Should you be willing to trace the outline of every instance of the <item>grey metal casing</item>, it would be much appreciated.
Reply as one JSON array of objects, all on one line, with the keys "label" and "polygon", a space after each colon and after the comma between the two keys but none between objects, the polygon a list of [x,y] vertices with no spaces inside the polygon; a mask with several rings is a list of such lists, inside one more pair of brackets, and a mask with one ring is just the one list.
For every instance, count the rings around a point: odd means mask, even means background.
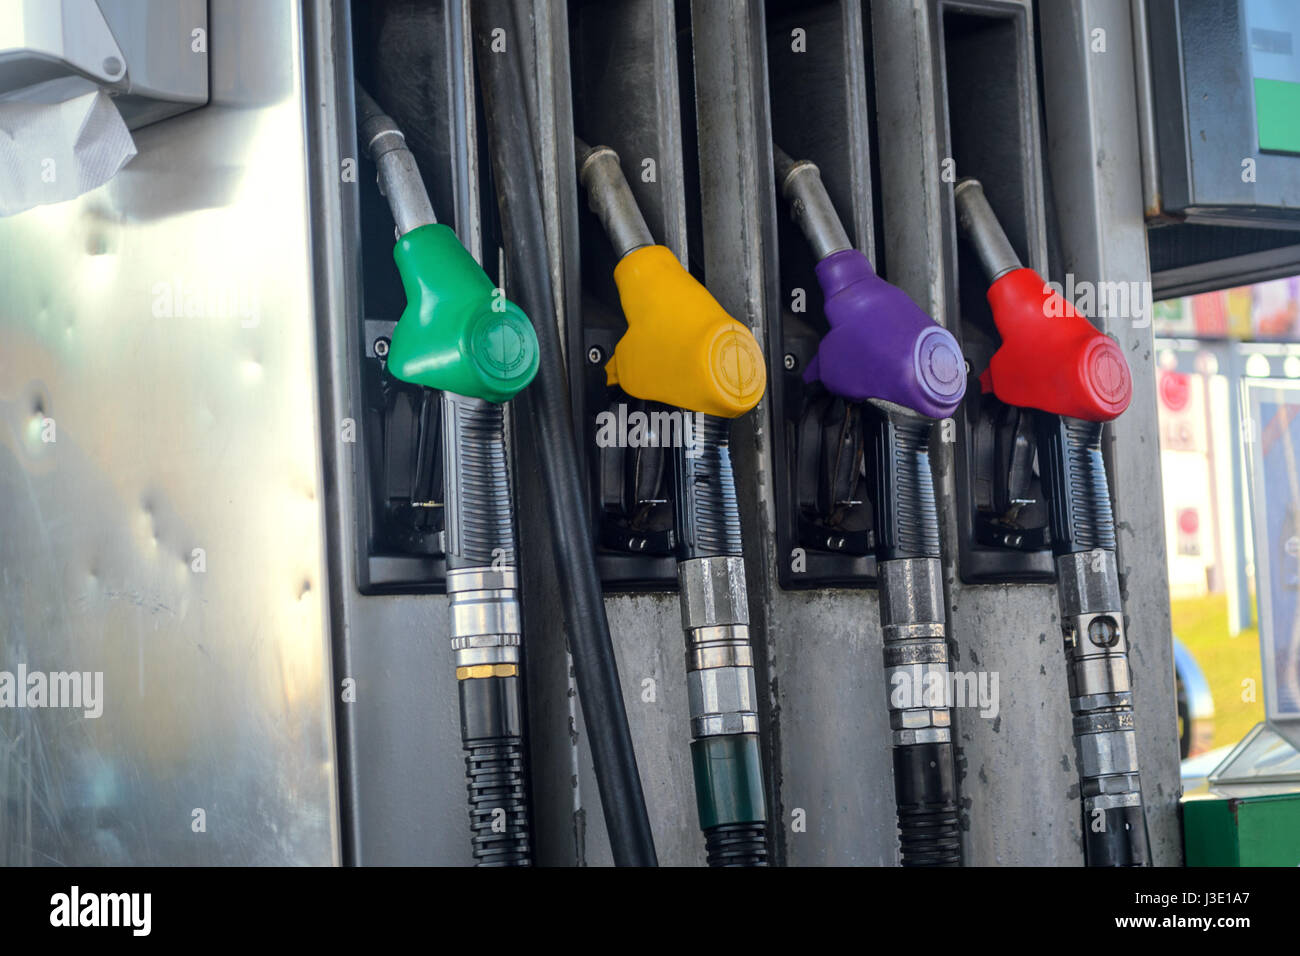
[{"label": "grey metal casing", "polygon": [[[1146,5],[1147,37],[1150,45],[1151,111],[1146,175],[1157,183],[1147,214],[1228,225],[1300,228],[1300,155],[1261,151],[1254,121],[1255,114],[1243,0],[1137,0]],[[1246,159],[1254,164],[1253,176],[1247,178],[1242,169]]]},{"label": "grey metal casing", "polygon": [[26,85],[65,75],[83,76],[112,91],[117,106],[129,128],[135,129],[204,104],[208,98],[208,6],[206,0],[9,0],[21,4],[0,26],[0,95]]},{"label": "grey metal casing", "polygon": [[[359,212],[346,161],[355,157],[349,5],[314,0],[295,7],[212,2],[213,105],[139,132],[140,157],[104,190],[0,224],[7,257],[0,267],[0,483],[16,506],[0,512],[0,669],[43,660],[103,665],[109,692],[99,723],[54,711],[0,712],[0,861],[10,862],[325,862],[468,864],[471,860],[446,597],[361,595],[355,497],[367,493],[344,423],[360,419]],[[772,521],[771,409],[766,401],[732,427],[776,862],[887,865],[896,862],[895,811],[877,596],[873,590],[782,591]],[[632,170],[642,155],[658,156],[658,183],[630,182],[658,240],[702,263],[709,290],[759,337],[780,303],[765,12],[761,3],[695,1],[685,22],[669,0],[607,3],[608,30],[644,57],[616,67],[645,78],[647,119],[606,106],[607,136]],[[992,721],[958,709],[955,723],[967,863],[1081,863],[1077,786],[1055,593],[1051,585],[966,587],[956,578],[953,451],[936,440],[934,457],[953,668],[999,671],[1002,713]],[[1062,223],[1063,267],[1087,278],[1143,278],[1135,134],[1126,146],[1133,71],[1123,2],[1076,2],[1043,26],[1048,161]],[[845,109],[878,117],[886,276],[950,326],[954,236],[949,185],[940,181],[943,111],[936,0],[877,0],[870,6],[873,47],[844,32],[863,60],[861,77],[846,77]],[[1145,791],[1156,863],[1178,862],[1176,741],[1160,515],[1142,505],[1158,478],[1148,330],[1110,322],[1135,369],[1135,405],[1108,431]],[[516,464],[536,861],[600,865],[611,860],[559,612],[537,465],[521,447]],[[605,601],[661,863],[697,866],[705,857],[695,809],[678,595],[612,595]],[[567,5],[538,1],[528,45],[538,93],[534,110],[557,310],[567,323],[581,308]],[[477,139],[467,0],[441,5],[451,93],[456,221],[466,247],[479,254]],[[152,288],[175,274],[213,285],[231,273],[260,295],[260,323],[249,329],[225,317],[154,318]],[[869,251],[873,203],[865,127],[850,136],[852,181],[834,183],[859,246]],[[691,167],[698,166],[702,230],[699,248],[686,248]],[[1091,61],[1081,40],[1095,24],[1108,28],[1111,60]],[[224,56],[237,43],[266,45],[253,70]],[[865,3],[835,0],[844,22],[865,29]],[[683,126],[698,129],[698,155],[683,156]],[[192,832],[192,809],[206,809],[207,834]],[[205,547],[206,573],[192,572],[192,548]],[[699,55],[682,64],[681,36],[690,36]],[[58,442],[41,442],[46,417],[56,422]],[[1041,232],[1030,260],[1047,267]],[[869,70],[874,72],[878,102],[866,103]]]}]

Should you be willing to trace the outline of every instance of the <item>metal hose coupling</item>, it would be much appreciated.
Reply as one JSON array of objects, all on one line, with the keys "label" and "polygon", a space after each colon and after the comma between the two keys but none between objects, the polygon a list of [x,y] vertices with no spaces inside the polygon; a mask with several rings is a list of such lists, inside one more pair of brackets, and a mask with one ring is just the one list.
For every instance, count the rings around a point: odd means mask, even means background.
[{"label": "metal hose coupling", "polygon": [[[949,666],[942,601],[942,565],[938,558],[904,558],[880,563],[879,584],[886,679],[891,689],[890,701],[892,740],[897,747],[951,741],[951,719],[946,697],[940,692],[948,686]],[[926,688],[938,688],[934,695],[925,694]]]},{"label": "metal hose coupling", "polygon": [[1114,552],[1099,550],[1059,556],[1057,564],[1073,725],[1081,787],[1086,855],[1090,866],[1148,866],[1150,862],[1140,786],[1132,690]]},{"label": "metal hose coupling", "polygon": [[1152,863],[1141,793],[1128,647],[1118,578],[1113,519],[1100,446],[1102,424],[1041,414],[1037,422],[1040,460],[1045,462],[1046,484],[1057,490],[1050,513],[1058,577],[1058,591],[1081,794],[1085,856],[1089,866],[1146,866]]},{"label": "metal hose coupling", "polygon": [[949,662],[944,619],[941,561],[937,558],[921,557],[884,561],[879,564],[879,588],[885,672],[888,685],[898,823],[902,864],[909,867],[961,865],[961,843],[951,738],[951,713],[948,706]]},{"label": "metal hose coupling", "polygon": [[686,660],[692,736],[696,738],[729,734],[758,733],[756,690],[748,626],[748,612],[743,558],[728,555],[693,559],[681,562],[678,567],[683,627],[686,637]]},{"label": "metal hose coupling", "polygon": [[685,559],[678,564],[681,612],[686,644],[686,663],[693,760],[700,824],[705,833],[708,865],[763,865],[766,861],[766,805],[759,752],[757,694],[750,640],[744,560],[735,554]]}]

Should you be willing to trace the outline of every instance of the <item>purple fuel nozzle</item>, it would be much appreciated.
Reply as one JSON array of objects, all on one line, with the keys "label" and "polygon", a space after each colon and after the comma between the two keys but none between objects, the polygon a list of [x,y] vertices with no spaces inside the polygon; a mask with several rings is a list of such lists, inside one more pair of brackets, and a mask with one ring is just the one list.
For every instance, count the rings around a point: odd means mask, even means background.
[{"label": "purple fuel nozzle", "polygon": [[815,268],[825,299],[825,313],[831,328],[819,344],[817,354],[804,373],[805,382],[820,380],[830,392],[851,401],[879,400],[899,405],[935,419],[947,418],[959,406],[966,389],[965,361],[954,337],[917,306],[906,293],[877,276],[865,255],[856,249],[844,249],[827,255]]}]

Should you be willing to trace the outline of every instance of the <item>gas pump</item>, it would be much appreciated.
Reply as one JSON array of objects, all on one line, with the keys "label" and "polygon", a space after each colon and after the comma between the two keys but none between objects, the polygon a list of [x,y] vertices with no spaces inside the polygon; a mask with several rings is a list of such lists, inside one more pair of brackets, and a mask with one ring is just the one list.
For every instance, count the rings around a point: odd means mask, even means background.
[{"label": "gas pump", "polygon": [[392,334],[387,371],[398,379],[440,391],[444,486],[446,582],[452,620],[451,643],[455,657],[474,856],[478,865],[529,865],[531,860],[521,696],[521,621],[518,601],[513,502],[506,459],[503,404],[530,383],[538,370],[539,352],[533,327],[519,307],[505,299],[449,227],[437,223],[413,157],[399,128],[359,86],[357,92],[360,140],[377,165],[381,189],[388,200],[399,235],[394,254],[408,303]]},{"label": "gas pump", "polygon": [[1128,365],[1118,345],[1094,327],[1033,270],[1022,267],[976,179],[961,180],[954,189],[960,230],[976,251],[990,284],[987,296],[1002,343],[980,378],[982,388],[1010,406],[1032,409],[1042,483],[1048,505],[1050,541],[1055,558],[1082,803],[1085,855],[1088,866],[1145,866],[1152,862],[1140,789],[1132,692],[1116,560],[1115,531],[1106,473],[1100,446],[1102,426],[1127,409],[1133,388]]},{"label": "gas pump", "polygon": [[766,804],[759,746],[758,710],[740,524],[728,443],[728,420],[750,411],[763,395],[766,379],[762,353],[750,330],[730,316],[665,246],[656,244],[628,186],[613,149],[576,142],[578,176],[618,258],[614,278],[628,326],[606,367],[607,383],[637,398],[683,409],[687,435],[673,446],[674,526],[690,711],[691,749],[699,818],[711,867],[766,865]]},{"label": "gas pump", "polygon": [[813,162],[794,160],[774,146],[775,170],[779,191],[790,204],[792,215],[813,249],[829,327],[804,375],[805,382],[819,381],[831,393],[868,407],[863,417],[868,482],[873,505],[885,671],[889,684],[898,824],[903,866],[956,866],[962,861],[947,689],[949,672],[938,526],[928,450],[933,421],[950,416],[965,395],[965,365],[954,337],[925,314],[906,294],[877,276],[866,256],[852,246]]}]

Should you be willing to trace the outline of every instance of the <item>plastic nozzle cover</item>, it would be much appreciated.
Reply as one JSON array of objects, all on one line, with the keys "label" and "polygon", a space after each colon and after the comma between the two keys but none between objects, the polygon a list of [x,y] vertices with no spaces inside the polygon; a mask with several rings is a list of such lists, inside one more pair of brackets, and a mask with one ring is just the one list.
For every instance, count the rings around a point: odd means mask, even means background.
[{"label": "plastic nozzle cover", "polygon": [[1132,392],[1131,374],[1121,348],[1076,311],[1068,301],[1048,287],[1037,271],[1022,267],[1005,274],[990,286],[987,296],[1002,342],[980,379],[982,387],[1007,404],[1095,422],[1112,421],[1128,407]]},{"label": "plastic nozzle cover", "polygon": [[400,238],[393,252],[408,302],[390,340],[388,371],[403,381],[498,403],[506,402],[530,383],[538,370],[539,350],[533,325],[518,306],[504,298],[447,225],[429,224],[412,230]]},{"label": "plastic nozzle cover", "polygon": [[756,406],[767,384],[763,353],[749,328],[732,318],[665,246],[654,245],[637,248],[623,257],[613,272],[628,327],[606,367],[608,385],[618,385],[629,395],[719,417],[734,418]]},{"label": "plastic nozzle cover", "polygon": [[831,326],[805,372],[804,381],[820,380],[829,391],[850,401],[883,400],[940,420],[952,414],[963,398],[966,386],[965,363],[955,338],[916,305],[906,293],[877,276],[866,256],[859,250],[849,249],[829,254],[816,265],[816,273],[825,297],[825,314]]}]

